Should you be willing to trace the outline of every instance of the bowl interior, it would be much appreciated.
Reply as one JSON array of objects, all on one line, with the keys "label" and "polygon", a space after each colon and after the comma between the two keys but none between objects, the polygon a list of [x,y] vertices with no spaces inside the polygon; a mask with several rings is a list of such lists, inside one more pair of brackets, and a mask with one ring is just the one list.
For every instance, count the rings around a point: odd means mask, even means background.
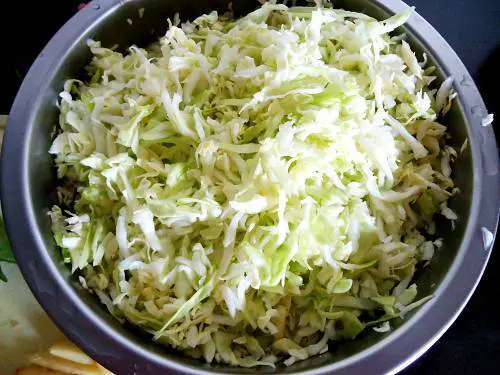
[{"label": "bowl interior", "polygon": [[[55,103],[66,79],[77,77],[91,57],[85,41],[89,38],[101,41],[105,47],[117,44],[121,50],[133,44],[144,46],[165,33],[167,26],[167,18],[179,12],[183,21],[214,9],[226,10],[228,1],[221,0],[201,1],[193,0],[188,2],[163,0],[145,0],[124,3],[120,6],[101,14],[90,27],[82,31],[81,37],[72,44],[57,66],[48,67],[49,89],[43,93],[41,102],[36,106],[33,119],[33,129],[30,139],[30,152],[28,164],[28,175],[31,201],[41,237],[57,270],[77,292],[80,299],[116,332],[130,342],[147,351],[155,353],[185,365],[201,368],[218,373],[252,373],[256,371],[217,365],[209,365],[183,355],[165,347],[152,343],[149,337],[128,325],[122,325],[113,318],[99,301],[82,288],[67,266],[63,264],[60,254],[52,238],[47,212],[55,201],[54,188],[56,184],[53,161],[47,151],[51,143],[51,134],[58,118],[58,111]],[[451,233],[449,223],[438,220],[438,235],[444,239],[444,245],[429,265],[418,272],[417,281],[420,296],[428,295],[438,287],[455,259],[465,231],[471,207],[473,177],[472,156],[468,147],[454,165],[453,177],[461,193],[449,203],[451,208],[457,212],[459,219],[456,223],[456,229]],[[288,368],[282,368],[273,371],[286,373],[317,368],[323,365],[344,359],[368,348],[388,335],[368,330],[355,341],[332,344],[329,352],[296,364]],[[444,122],[449,128],[451,145],[458,149],[467,137],[467,120],[460,102],[456,101]],[[335,7],[363,12],[380,19],[389,16],[386,10],[373,2],[358,0],[334,1]],[[414,37],[412,30],[405,29],[419,60],[423,51],[429,51],[430,47]],[[256,7],[256,0],[232,2],[235,13],[241,14]],[[436,66],[441,80],[446,74],[441,67],[440,62],[428,52],[430,63]],[[405,320],[393,323],[394,331],[405,329]],[[144,8],[143,18],[139,17],[139,8]],[[258,369],[262,372],[274,372],[268,369]],[[127,23],[127,19],[132,19],[132,27]]]}]

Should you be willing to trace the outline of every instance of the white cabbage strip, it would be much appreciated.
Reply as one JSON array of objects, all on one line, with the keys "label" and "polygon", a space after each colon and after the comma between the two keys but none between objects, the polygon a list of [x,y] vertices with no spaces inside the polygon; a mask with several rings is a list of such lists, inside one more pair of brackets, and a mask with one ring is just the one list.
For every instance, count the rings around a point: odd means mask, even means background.
[{"label": "white cabbage strip", "polygon": [[66,260],[117,318],[127,320],[151,333],[154,339],[205,360],[243,366],[272,366],[281,361],[288,365],[326,351],[328,340],[352,339],[368,325],[383,333],[390,325],[380,324],[420,304],[412,278],[419,261],[429,262],[436,250],[434,213],[458,219],[445,203],[453,192],[450,163],[457,153],[445,144],[446,128],[435,120],[448,109],[454,96],[449,79],[437,92],[428,87],[435,77],[401,37],[388,35],[406,21],[408,12],[380,22],[362,14],[333,9],[293,7],[268,3],[238,21],[214,12],[178,26],[171,26],[165,36],[147,49],[131,47],[126,55],[103,47],[97,41],[88,42],[94,57],[88,68],[91,78],[88,82],[68,81],[61,95],[59,129],[50,151],[54,155],[61,184],[58,191],[61,203],[51,211],[54,234]]}]

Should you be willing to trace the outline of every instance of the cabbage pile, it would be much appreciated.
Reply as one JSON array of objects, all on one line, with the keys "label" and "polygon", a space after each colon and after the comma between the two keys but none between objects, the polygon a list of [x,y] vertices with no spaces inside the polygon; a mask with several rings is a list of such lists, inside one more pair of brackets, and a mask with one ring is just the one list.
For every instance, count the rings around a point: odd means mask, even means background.
[{"label": "cabbage pile", "polygon": [[381,22],[361,13],[320,7],[293,7],[270,3],[239,19],[213,12],[181,25],[171,23],[166,35],[145,50],[132,45],[126,55],[89,40],[93,58],[88,68],[89,82],[69,80],[61,93],[59,127],[50,151],[55,158],[60,185],[58,192],[60,203],[50,211],[56,242],[84,286],[97,295],[117,319],[129,321],[150,333],[157,341],[204,360],[248,367],[298,361],[327,351],[329,340],[353,339],[368,326],[383,332],[391,329],[388,322],[431,298],[419,296],[412,278],[418,265],[430,260],[441,242],[435,235],[434,214],[440,214],[453,221],[457,217],[445,202],[455,192],[450,165],[456,151],[446,145],[446,128],[435,120],[449,110],[454,95],[449,78],[438,90],[430,89],[433,68],[418,60],[403,35],[388,35],[406,21],[410,13],[398,14]]}]

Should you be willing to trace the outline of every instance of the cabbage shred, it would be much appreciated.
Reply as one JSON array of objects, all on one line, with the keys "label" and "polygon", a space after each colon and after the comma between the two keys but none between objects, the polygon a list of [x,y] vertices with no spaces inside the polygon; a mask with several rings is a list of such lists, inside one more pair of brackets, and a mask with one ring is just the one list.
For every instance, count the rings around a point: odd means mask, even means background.
[{"label": "cabbage shred", "polygon": [[380,21],[363,14],[319,7],[291,7],[269,3],[240,19],[212,12],[178,26],[171,25],[165,36],[145,50],[134,46],[125,55],[89,40],[93,58],[88,68],[90,81],[68,80],[61,95],[59,129],[50,151],[56,159],[60,203],[51,210],[54,236],[66,261],[117,318],[129,321],[150,333],[157,341],[204,360],[242,366],[273,366],[282,360],[287,365],[327,351],[329,340],[354,339],[367,325],[376,327],[420,304],[412,278],[420,261],[429,261],[442,242],[435,239],[434,213],[455,221],[457,217],[445,202],[455,192],[449,165],[457,153],[446,144],[446,128],[435,120],[449,109],[454,96],[449,79],[440,90],[430,90],[433,68],[420,61],[402,37],[388,35],[407,20],[409,12]]}]

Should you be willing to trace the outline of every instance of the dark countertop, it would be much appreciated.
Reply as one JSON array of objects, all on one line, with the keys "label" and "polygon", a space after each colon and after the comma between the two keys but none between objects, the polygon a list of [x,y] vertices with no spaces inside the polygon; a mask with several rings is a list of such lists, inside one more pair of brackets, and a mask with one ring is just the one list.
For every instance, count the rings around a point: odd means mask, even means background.
[{"label": "dark countertop", "polygon": [[[497,242],[485,274],[474,295],[458,319],[437,343],[422,357],[402,373],[407,375],[426,374],[500,374],[500,321],[495,302],[500,284],[500,272],[496,272],[500,265],[500,247]],[[456,51],[474,78],[490,111],[500,116],[500,72],[500,0],[406,0],[440,32]],[[2,50],[0,64],[4,76],[0,97],[0,113],[8,113],[11,104],[24,75],[39,52],[54,33],[77,9],[80,1],[70,0],[60,0],[32,2],[23,2],[14,0],[2,5],[0,28],[2,37]]]}]

